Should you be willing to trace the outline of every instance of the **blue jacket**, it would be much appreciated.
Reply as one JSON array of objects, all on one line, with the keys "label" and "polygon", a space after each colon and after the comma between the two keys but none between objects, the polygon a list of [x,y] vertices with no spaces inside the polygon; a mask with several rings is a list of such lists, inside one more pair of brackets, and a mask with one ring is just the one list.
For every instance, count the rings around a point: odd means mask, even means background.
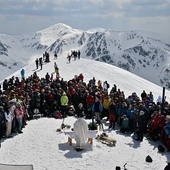
[{"label": "blue jacket", "polygon": [[170,121],[168,122],[167,123],[164,127],[166,135],[170,135]]},{"label": "blue jacket", "polygon": [[129,108],[127,111],[127,115],[129,119],[134,119],[135,114],[137,110],[134,108]]},{"label": "blue jacket", "polygon": [[25,70],[23,68],[21,71],[21,76],[24,76],[25,72]]},{"label": "blue jacket", "polygon": [[[100,114],[102,112],[103,108],[103,106],[101,102],[99,100],[99,109],[98,107]],[[99,112],[95,110],[95,105],[96,101],[92,106],[92,112]]]}]

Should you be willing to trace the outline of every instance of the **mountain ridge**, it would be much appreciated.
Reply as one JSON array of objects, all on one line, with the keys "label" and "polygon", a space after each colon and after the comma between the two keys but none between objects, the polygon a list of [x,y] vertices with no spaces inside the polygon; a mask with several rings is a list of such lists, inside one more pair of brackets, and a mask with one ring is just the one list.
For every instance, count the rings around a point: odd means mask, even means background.
[{"label": "mountain ridge", "polygon": [[[71,53],[72,50],[81,50],[81,57],[95,60],[107,63],[121,68],[131,72],[156,84],[163,87],[164,86],[169,89],[170,87],[170,74],[169,76],[170,69],[169,65],[170,51],[170,41],[162,37],[159,39],[157,39],[160,35],[153,33],[146,32],[142,31],[115,31],[101,28],[84,31],[83,30],[75,29],[65,24],[59,23],[34,33],[13,36],[2,34],[0,34],[0,48],[1,62],[0,60],[1,80],[2,80],[9,75],[25,66],[29,62],[29,58],[37,56],[41,56],[46,51],[48,51],[52,57],[55,51],[60,55]],[[8,73],[7,75],[3,75],[4,71]]]}]

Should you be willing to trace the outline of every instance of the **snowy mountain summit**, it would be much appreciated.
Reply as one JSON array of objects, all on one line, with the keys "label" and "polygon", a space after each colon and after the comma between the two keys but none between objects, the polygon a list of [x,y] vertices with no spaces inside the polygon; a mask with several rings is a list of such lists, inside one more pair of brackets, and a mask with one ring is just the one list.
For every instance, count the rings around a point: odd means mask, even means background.
[{"label": "snowy mountain summit", "polygon": [[53,57],[55,51],[60,55],[66,55],[73,50],[81,50],[81,57],[100,61],[105,62],[109,64],[117,66],[135,74],[158,85],[163,87],[170,88],[170,74],[169,76],[170,68],[170,60],[169,62],[170,54],[170,37],[164,37],[155,33],[146,32],[138,31],[129,31],[117,32],[112,30],[108,30],[100,28],[92,29],[85,31],[72,28],[70,26],[60,23],[39,31],[35,33],[25,34],[26,35],[13,36],[2,34],[0,34],[0,53],[1,57],[0,64],[0,73],[1,81],[9,75],[27,65],[31,57],[40,56],[47,50]]}]

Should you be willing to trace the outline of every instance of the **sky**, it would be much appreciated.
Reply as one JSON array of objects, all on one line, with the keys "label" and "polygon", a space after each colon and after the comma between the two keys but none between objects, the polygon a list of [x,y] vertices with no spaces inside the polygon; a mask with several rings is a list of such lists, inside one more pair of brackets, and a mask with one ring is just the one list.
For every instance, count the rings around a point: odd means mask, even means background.
[{"label": "sky", "polygon": [[[126,168],[132,170],[162,170],[170,160],[170,156],[169,152],[159,153],[157,147],[160,143],[159,141],[155,142],[149,141],[144,137],[143,142],[135,141],[132,134],[121,134],[117,126],[116,125],[115,130],[108,130],[109,123],[103,120],[104,130],[109,136],[115,138],[117,142],[115,147],[110,147],[94,139],[93,145],[87,144],[86,148],[81,152],[75,152],[75,142],[73,138],[73,144],[71,147],[67,142],[68,136],[61,132],[55,132],[60,126],[63,120],[62,119],[46,118],[41,118],[28,121],[28,125],[23,130],[23,134],[13,134],[13,138],[3,139],[2,141],[0,151],[0,163],[18,165],[16,164],[25,165],[33,165],[34,170],[92,170],[96,169],[100,170],[107,169],[113,169],[117,166],[120,166],[123,170],[123,165],[127,163]],[[107,80],[111,87],[114,83],[119,88],[125,92],[125,98],[133,92],[136,92],[139,97],[144,88],[147,93],[152,92],[156,101],[157,96],[161,94],[162,90],[160,87],[124,70],[107,64],[96,61],[85,59],[76,60],[76,61],[71,60],[69,64],[65,56],[58,56],[57,60],[50,58],[50,62],[43,65],[43,69],[35,69],[34,59],[31,60],[28,65],[24,67],[26,73],[26,77],[31,75],[35,70],[38,76],[44,77],[47,72],[50,74],[54,72],[54,62],[56,62],[59,68],[60,76],[64,78],[64,80],[69,80],[83,72],[85,82],[95,77],[97,81],[99,80],[103,81]],[[67,117],[64,121],[64,123],[72,127],[77,118],[71,117]],[[151,163],[144,162],[147,155],[151,156],[154,161]],[[20,70],[12,74],[15,76],[20,76]],[[170,92],[166,91],[165,95],[170,96]],[[99,130],[96,134],[101,134],[103,131]],[[72,129],[65,129],[65,131],[69,131]],[[85,120],[89,123],[92,120]],[[166,101],[170,101],[168,97]]]},{"label": "sky", "polygon": [[14,0],[0,0],[0,21],[1,25],[0,30],[0,34],[24,34],[41,30],[58,23],[63,23],[77,29],[86,30],[93,28],[104,28],[113,30],[117,31],[134,30],[141,30],[154,32],[158,33],[162,33],[165,35],[170,35],[169,31],[170,29],[170,0],[104,0]]}]

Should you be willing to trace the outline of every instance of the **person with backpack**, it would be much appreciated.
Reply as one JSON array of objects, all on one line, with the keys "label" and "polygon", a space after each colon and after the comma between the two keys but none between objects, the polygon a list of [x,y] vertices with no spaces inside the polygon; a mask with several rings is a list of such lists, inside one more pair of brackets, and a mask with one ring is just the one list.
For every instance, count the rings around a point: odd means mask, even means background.
[{"label": "person with backpack", "polygon": [[59,73],[59,69],[55,61],[54,63],[54,67],[56,75],[56,78],[59,78],[60,77]]},{"label": "person with backpack", "polygon": [[141,98],[143,102],[147,96],[147,94],[144,89],[142,93],[141,94]]},{"label": "person with backpack", "polygon": [[103,89],[108,95],[108,90],[110,87],[109,83],[106,81],[104,81],[103,84]]},{"label": "person with backpack", "polygon": [[127,111],[127,116],[129,120],[129,130],[132,132],[134,132],[135,128],[134,130],[135,126],[135,117],[137,113],[136,102],[132,102],[130,106]]},{"label": "person with backpack", "polygon": [[95,96],[95,101],[93,105],[92,106],[92,113],[96,114],[95,115],[95,117],[96,123],[100,125],[101,123],[101,115],[103,110],[103,106],[99,98],[101,98],[99,96]]},{"label": "person with backpack", "polygon": [[49,83],[50,81],[50,76],[48,72],[47,72],[45,76],[46,81]]},{"label": "person with backpack", "polygon": [[129,120],[127,116],[128,115],[123,115],[122,118],[122,122],[120,127],[120,131],[123,133],[127,133],[129,130]]}]

